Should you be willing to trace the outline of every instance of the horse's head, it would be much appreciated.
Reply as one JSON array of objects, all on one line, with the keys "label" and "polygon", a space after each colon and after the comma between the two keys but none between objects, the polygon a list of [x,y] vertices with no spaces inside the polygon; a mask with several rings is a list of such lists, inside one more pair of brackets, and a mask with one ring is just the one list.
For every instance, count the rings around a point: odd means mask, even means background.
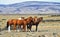
[{"label": "horse's head", "polygon": [[43,17],[40,17],[37,19],[39,22],[43,20]]}]

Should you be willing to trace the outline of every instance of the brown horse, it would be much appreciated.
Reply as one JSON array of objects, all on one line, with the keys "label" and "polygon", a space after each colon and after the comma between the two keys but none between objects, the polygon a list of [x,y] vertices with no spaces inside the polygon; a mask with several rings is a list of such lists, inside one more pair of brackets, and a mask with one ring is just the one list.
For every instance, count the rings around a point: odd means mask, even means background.
[{"label": "brown horse", "polygon": [[23,26],[24,31],[26,31],[26,25],[30,23],[32,21],[32,17],[28,17],[28,18],[22,20],[16,19],[12,19],[7,21],[7,29],[9,25],[10,26],[13,25],[13,29],[16,30],[16,26],[18,25],[19,29],[22,24]]},{"label": "brown horse", "polygon": [[38,25],[43,19],[43,17],[39,17],[38,19],[37,17],[33,18],[33,21],[29,24],[27,26],[28,30],[29,28],[31,32],[31,28],[33,24],[34,25],[36,26],[36,32],[37,30]]},{"label": "brown horse", "polygon": [[12,20],[8,20],[7,23],[7,27],[10,33],[10,28],[9,27],[13,25],[13,29],[15,30],[16,29],[16,25],[17,19],[10,19]]}]

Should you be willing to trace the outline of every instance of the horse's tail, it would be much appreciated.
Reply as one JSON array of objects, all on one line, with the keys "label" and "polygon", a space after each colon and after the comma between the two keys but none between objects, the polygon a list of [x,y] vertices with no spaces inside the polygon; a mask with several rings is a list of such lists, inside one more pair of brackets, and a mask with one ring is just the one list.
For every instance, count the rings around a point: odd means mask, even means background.
[{"label": "horse's tail", "polygon": [[8,28],[9,24],[9,22],[7,22],[7,24],[6,28]]}]

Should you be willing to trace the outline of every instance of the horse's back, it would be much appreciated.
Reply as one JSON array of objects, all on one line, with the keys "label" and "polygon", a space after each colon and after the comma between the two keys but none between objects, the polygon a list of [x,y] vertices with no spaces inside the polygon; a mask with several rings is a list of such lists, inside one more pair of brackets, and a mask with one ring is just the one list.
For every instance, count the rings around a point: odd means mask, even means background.
[{"label": "horse's back", "polygon": [[8,20],[7,23],[11,24],[13,20]]},{"label": "horse's back", "polygon": [[18,24],[22,24],[23,22],[23,20],[19,20],[18,18],[17,23]]}]

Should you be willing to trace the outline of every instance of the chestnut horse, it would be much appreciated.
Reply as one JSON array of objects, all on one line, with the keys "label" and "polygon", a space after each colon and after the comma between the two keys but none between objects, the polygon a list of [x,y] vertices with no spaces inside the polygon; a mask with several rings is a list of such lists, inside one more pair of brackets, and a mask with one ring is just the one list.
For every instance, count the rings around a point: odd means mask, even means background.
[{"label": "chestnut horse", "polygon": [[16,25],[17,19],[11,19],[7,21],[7,26],[9,33],[10,31],[10,26],[14,25],[13,26],[14,31],[16,28],[17,23]]},{"label": "chestnut horse", "polygon": [[26,31],[26,25],[30,23],[32,21],[32,17],[28,17],[28,18],[22,20],[16,19],[12,19],[7,21],[7,28],[9,28],[9,26],[13,25],[13,29],[16,30],[16,25],[17,27],[17,24],[19,29],[22,24],[23,26],[24,31]]},{"label": "chestnut horse", "polygon": [[39,17],[38,19],[36,16],[36,20],[34,17],[33,20],[30,24],[27,25],[28,30],[29,28],[31,32],[31,28],[33,24],[34,25],[36,26],[36,32],[37,30],[38,25],[43,19],[43,17]]}]

